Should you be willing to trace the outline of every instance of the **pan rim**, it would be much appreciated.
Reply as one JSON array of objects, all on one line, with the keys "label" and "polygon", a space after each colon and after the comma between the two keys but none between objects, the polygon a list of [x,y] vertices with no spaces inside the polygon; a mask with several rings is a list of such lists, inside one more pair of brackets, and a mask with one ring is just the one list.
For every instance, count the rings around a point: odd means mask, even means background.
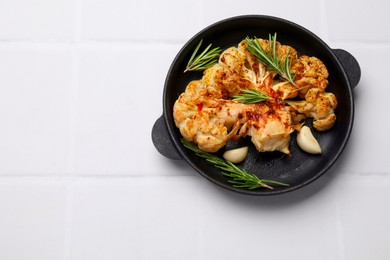
[{"label": "pan rim", "polygon": [[[186,162],[201,175],[213,183],[225,189],[235,192],[247,195],[257,195],[264,196],[284,194],[292,191],[300,189],[315,181],[326,173],[336,162],[345,149],[350,137],[352,131],[354,119],[354,102],[352,89],[345,70],[340,61],[329,46],[315,34],[300,25],[285,19],[267,15],[241,15],[224,19],[216,22],[208,26],[201,30],[188,40],[179,51],[171,64],[164,84],[163,99],[163,117],[170,137],[177,151]],[[177,138],[175,138],[175,132],[176,130],[168,118],[169,118],[167,106],[167,92],[169,80],[169,76],[172,72],[174,65],[182,54],[189,46],[193,42],[208,31],[225,24],[242,20],[253,20],[251,19],[260,21],[264,19],[292,26],[307,34],[325,48],[327,52],[336,63],[338,68],[343,76],[346,84],[345,88],[348,92],[348,96],[350,103],[349,111],[350,115],[350,120],[347,122],[348,126],[343,141],[332,158],[327,164],[327,166],[322,168],[319,172],[315,173],[312,177],[303,182],[293,186],[285,187],[283,189],[265,190],[261,189],[255,190],[240,189],[219,181],[203,171],[199,166],[187,157],[185,149]]]}]

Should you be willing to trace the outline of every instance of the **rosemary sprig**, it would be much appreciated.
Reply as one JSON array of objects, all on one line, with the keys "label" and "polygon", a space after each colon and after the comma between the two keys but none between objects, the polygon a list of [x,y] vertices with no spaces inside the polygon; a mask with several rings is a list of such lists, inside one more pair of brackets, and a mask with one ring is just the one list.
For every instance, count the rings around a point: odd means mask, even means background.
[{"label": "rosemary sprig", "polygon": [[185,70],[184,69],[184,73],[188,71],[201,71],[216,64],[221,53],[221,49],[218,47],[216,47],[210,50],[212,44],[208,45],[203,51],[201,54],[197,55],[197,53],[201,45],[202,45],[203,39],[201,39],[191,56]]},{"label": "rosemary sprig", "polygon": [[269,184],[280,186],[288,186],[290,185],[281,182],[270,180],[264,179],[260,179],[255,175],[247,172],[239,168],[234,164],[219,157],[201,150],[195,145],[182,138],[181,141],[185,147],[194,152],[198,156],[205,159],[216,167],[222,170],[222,174],[230,178],[229,182],[232,183],[233,187],[240,188],[252,189],[263,188],[274,189]]},{"label": "rosemary sprig", "polygon": [[277,34],[275,33],[272,37],[269,33],[269,50],[267,51],[263,48],[256,37],[253,39],[246,37],[245,41],[247,44],[247,50],[255,56],[259,61],[261,63],[278,74],[280,75],[280,77],[296,86],[294,82],[294,77],[290,71],[291,64],[289,55],[290,51],[289,49],[286,56],[283,60],[279,57],[277,53],[276,46],[277,41],[276,40]]},{"label": "rosemary sprig", "polygon": [[241,94],[234,96],[233,95],[233,100],[246,104],[252,104],[262,102],[268,100],[273,100],[273,98],[272,98],[266,94],[258,90],[254,89],[251,89],[247,90],[243,90]]}]

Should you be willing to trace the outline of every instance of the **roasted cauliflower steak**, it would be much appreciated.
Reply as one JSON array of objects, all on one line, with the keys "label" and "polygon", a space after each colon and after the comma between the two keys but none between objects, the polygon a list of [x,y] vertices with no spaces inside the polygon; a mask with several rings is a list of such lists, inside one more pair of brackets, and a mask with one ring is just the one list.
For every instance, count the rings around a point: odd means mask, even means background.
[{"label": "roasted cauliflower steak", "polygon": [[[328,72],[321,60],[315,57],[304,56],[298,57],[297,51],[290,46],[284,45],[277,42],[277,52],[280,57],[289,56],[291,63],[291,71],[296,75],[293,83],[285,81],[278,77],[276,73],[259,62],[246,48],[247,43],[243,41],[236,46],[232,46],[223,51],[219,58],[218,63],[205,70],[201,79],[189,82],[174,104],[173,111],[174,120],[183,138],[198,145],[201,150],[214,153],[224,147],[229,140],[235,140],[248,136],[258,151],[263,152],[278,151],[286,154],[290,153],[289,146],[291,133],[298,129],[297,125],[307,118],[313,118],[313,127],[319,131],[329,130],[334,124],[336,120],[335,110],[337,106],[337,100],[334,94],[325,92],[328,85]],[[245,104],[231,99],[235,96],[249,89],[261,91],[273,99],[254,104]],[[268,40],[258,39],[259,43],[265,48],[269,47]]]}]

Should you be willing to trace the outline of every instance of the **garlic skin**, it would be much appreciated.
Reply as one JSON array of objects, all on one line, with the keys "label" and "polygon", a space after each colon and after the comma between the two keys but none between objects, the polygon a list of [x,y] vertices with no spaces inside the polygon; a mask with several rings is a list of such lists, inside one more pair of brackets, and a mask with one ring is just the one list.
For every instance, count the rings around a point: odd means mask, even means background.
[{"label": "garlic skin", "polygon": [[230,150],[224,152],[223,157],[224,159],[233,163],[239,163],[243,161],[246,157],[248,153],[248,146],[247,146],[239,148]]},{"label": "garlic skin", "polygon": [[307,126],[303,126],[297,136],[297,142],[300,148],[306,152],[312,154],[321,154],[322,152],[321,148],[318,142],[313,135],[310,128]]}]

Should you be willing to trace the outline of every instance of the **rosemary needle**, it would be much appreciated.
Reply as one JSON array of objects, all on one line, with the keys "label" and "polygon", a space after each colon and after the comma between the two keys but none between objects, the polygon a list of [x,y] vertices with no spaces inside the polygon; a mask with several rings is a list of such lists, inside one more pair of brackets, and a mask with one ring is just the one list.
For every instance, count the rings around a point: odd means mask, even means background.
[{"label": "rosemary needle", "polygon": [[206,160],[211,163],[217,168],[222,169],[222,174],[230,178],[229,182],[234,186],[232,187],[241,188],[251,189],[264,188],[273,189],[271,185],[284,186],[288,186],[290,185],[281,182],[270,180],[263,179],[259,179],[256,175],[249,173],[244,170],[239,168],[234,164],[215,155],[206,152],[201,150],[195,145],[186,140],[187,139],[182,138],[181,141],[185,147],[194,152],[198,156]]},{"label": "rosemary needle", "polygon": [[209,44],[203,51],[203,52],[198,55],[197,54],[202,44],[203,40],[204,39],[201,39],[191,56],[189,60],[185,70],[184,69],[184,73],[188,71],[201,71],[212,66],[217,63],[219,57],[221,53],[221,49],[218,47],[211,49],[212,44]]},{"label": "rosemary needle", "polygon": [[243,90],[241,94],[234,96],[233,95],[233,100],[246,104],[252,104],[261,102],[269,100],[274,100],[266,94],[262,92],[255,89],[252,89],[248,90]]}]

